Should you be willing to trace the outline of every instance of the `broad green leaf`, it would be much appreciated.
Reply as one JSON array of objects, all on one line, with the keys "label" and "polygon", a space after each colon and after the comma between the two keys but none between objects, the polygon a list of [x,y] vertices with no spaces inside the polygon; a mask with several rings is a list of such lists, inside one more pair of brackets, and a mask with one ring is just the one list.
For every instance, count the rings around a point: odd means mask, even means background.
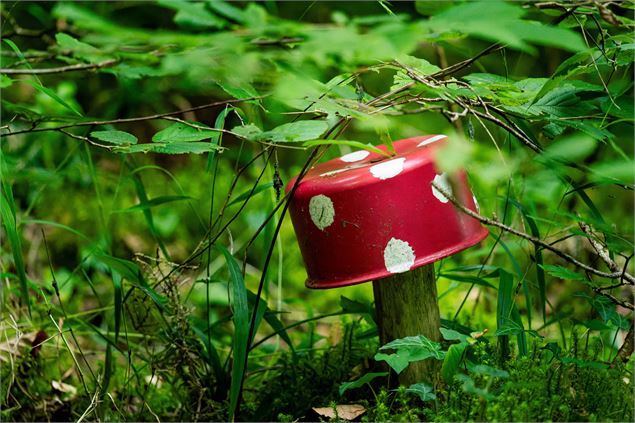
[{"label": "broad green leaf", "polygon": [[590,137],[583,135],[577,135],[552,143],[547,146],[542,154],[542,156],[548,159],[564,161],[574,161],[582,160],[593,152],[597,145],[597,141]]},{"label": "broad green leaf", "polygon": [[307,120],[294,122],[281,125],[269,131],[263,132],[256,126],[251,124],[233,128],[232,132],[241,137],[253,141],[264,141],[276,143],[281,142],[297,142],[315,140],[327,131],[328,125],[325,121],[319,120]]},{"label": "broad green leaf", "polygon": [[[213,132],[210,130],[205,130],[192,127],[183,123],[177,122],[163,130],[155,133],[151,141],[159,143],[192,142],[199,141],[211,138]],[[194,125],[207,128],[206,126],[196,122],[192,122]]]},{"label": "broad green leaf", "polygon": [[223,28],[226,24],[225,20],[216,16],[208,10],[206,8],[204,3],[191,2],[184,0],[159,0],[158,3],[163,6],[176,10],[177,12],[174,17],[174,21],[177,25],[190,28],[198,29]]},{"label": "broad green leaf", "polygon": [[460,365],[463,360],[465,350],[469,344],[461,342],[463,343],[455,344],[451,345],[448,350],[443,361],[441,372],[444,381],[449,384],[453,381],[454,377],[458,370]]},{"label": "broad green leaf", "polygon": [[129,145],[136,144],[138,140],[135,136],[129,133],[123,131],[113,130],[108,130],[106,131],[94,131],[90,133],[91,136],[102,141],[117,145]]},{"label": "broad green leaf", "polygon": [[221,0],[207,0],[206,5],[207,3],[208,7],[218,14],[235,21],[239,23],[243,22],[245,18],[243,10],[239,9],[228,2]]},{"label": "broad green leaf", "polygon": [[470,337],[455,330],[445,328],[441,327],[440,331],[443,337],[443,339],[450,341],[457,340],[461,342],[467,342]]},{"label": "broad green leaf", "polygon": [[[511,47],[533,53],[537,51],[530,44],[537,44],[556,47],[571,51],[579,51],[586,48],[581,36],[573,31],[568,29],[546,25],[535,21],[523,20],[522,16],[526,13],[521,6],[501,1],[473,1],[459,4],[434,16],[429,21],[422,23],[423,27],[442,32],[456,31],[491,41],[507,44]],[[497,17],[492,22],[492,16]]]},{"label": "broad green leaf", "polygon": [[104,59],[105,55],[102,50],[84,42],[80,41],[69,35],[62,33],[57,33],[55,36],[57,43],[61,50],[70,50],[75,58],[83,59],[89,62],[94,63]]},{"label": "broad green leaf", "polygon": [[583,281],[587,279],[584,275],[573,271],[561,266],[555,265],[540,265],[544,270],[552,276],[560,279],[567,280],[576,280]]},{"label": "broad green leaf", "polygon": [[262,130],[255,125],[251,124],[246,124],[248,125],[239,126],[232,128],[231,132],[242,138],[250,140],[256,140],[262,134]]},{"label": "broad green leaf", "polygon": [[407,389],[406,387],[406,392],[415,394],[419,396],[422,401],[428,401],[435,400],[436,396],[434,393],[433,389],[430,385],[423,383],[418,383],[411,385]]},{"label": "broad green leaf", "polygon": [[438,360],[442,360],[445,354],[441,349],[441,345],[422,335],[417,335],[403,338],[392,341],[380,347],[380,350],[396,350],[396,352],[391,354],[377,353],[374,359],[386,361],[398,374],[404,370],[410,362],[424,360],[429,358],[433,358]]},{"label": "broad green leaf", "polygon": [[607,160],[595,164],[591,166],[591,179],[595,181],[610,181],[630,185],[632,186],[635,182],[635,160]]},{"label": "broad green leaf", "polygon": [[387,372],[377,372],[375,373],[368,373],[362,376],[354,381],[342,383],[339,388],[339,395],[341,396],[346,390],[353,389],[361,387],[366,384],[379,377],[386,377],[390,374]]},{"label": "broad green leaf", "polygon": [[305,120],[284,124],[264,133],[259,136],[260,140],[267,140],[275,143],[282,142],[297,142],[313,140],[317,139],[327,131],[328,125],[325,121],[317,120]]},{"label": "broad green leaf", "polygon": [[419,73],[425,76],[438,72],[441,69],[437,66],[432,64],[424,59],[408,55],[401,55],[397,60],[408,67],[414,69]]},{"label": "broad green leaf", "polygon": [[[243,99],[255,97],[259,97],[259,94],[250,83],[245,82],[238,84],[231,84],[227,82],[216,82],[225,92],[231,96],[236,99]],[[256,100],[249,100],[252,101],[258,101]]]},{"label": "broad green leaf", "polygon": [[409,365],[410,361],[410,357],[408,353],[398,353],[390,354],[379,353],[375,354],[374,359],[377,361],[385,361],[398,375]]}]

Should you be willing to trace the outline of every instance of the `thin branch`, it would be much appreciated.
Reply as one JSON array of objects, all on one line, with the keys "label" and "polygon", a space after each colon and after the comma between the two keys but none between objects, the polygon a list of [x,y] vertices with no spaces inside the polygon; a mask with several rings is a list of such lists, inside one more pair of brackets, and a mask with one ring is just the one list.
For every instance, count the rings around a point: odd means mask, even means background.
[{"label": "thin branch", "polygon": [[173,116],[193,111],[202,110],[218,106],[237,103],[247,101],[255,100],[263,98],[263,96],[259,96],[240,99],[234,99],[219,101],[189,108],[175,111],[144,116],[129,118],[116,119],[100,121],[76,122],[70,124],[47,128],[33,128],[12,132],[0,134],[0,138],[2,137],[27,133],[51,131],[58,131],[62,129],[85,126],[93,126],[125,123],[152,120],[164,118],[169,116]]},{"label": "thin branch", "polygon": [[594,238],[592,228],[587,224],[583,222],[579,222],[579,225],[583,232],[590,236],[587,238],[589,242],[594,249],[607,266],[612,272],[616,272],[620,271],[619,266],[611,259],[608,251],[598,240]]},{"label": "thin branch", "polygon": [[119,60],[113,59],[102,62],[93,64],[78,64],[65,66],[54,68],[28,69],[18,69],[0,68],[0,73],[11,75],[21,75],[44,74],[52,74],[76,71],[81,71],[109,67],[119,62],[117,61]]},{"label": "thin branch", "polygon": [[613,279],[623,278],[628,281],[630,285],[635,285],[635,277],[627,273],[623,273],[620,271],[610,273],[601,271],[589,266],[570,255],[554,247],[538,238],[515,229],[491,218],[482,216],[466,207],[462,204],[446,190],[433,180],[432,185],[461,211],[466,214],[478,220],[485,225],[497,227],[519,237],[529,241],[541,247],[554,253],[563,259],[597,276]]}]

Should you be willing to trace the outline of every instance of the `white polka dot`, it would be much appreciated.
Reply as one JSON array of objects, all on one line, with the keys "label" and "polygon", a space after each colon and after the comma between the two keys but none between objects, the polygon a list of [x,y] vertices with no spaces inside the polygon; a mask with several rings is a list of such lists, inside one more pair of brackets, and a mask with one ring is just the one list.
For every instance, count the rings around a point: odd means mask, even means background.
[{"label": "white polka dot", "polygon": [[[443,190],[447,191],[451,195],[453,195],[452,187],[450,183],[449,179],[446,173],[439,174],[434,177],[433,182],[440,186]],[[441,203],[446,203],[450,200],[432,185],[432,193]]]},{"label": "white polka dot", "polygon": [[447,136],[443,135],[437,135],[422,141],[416,146],[419,147],[431,144],[437,141],[447,138]]},{"label": "white polka dot", "polygon": [[415,259],[414,251],[407,242],[392,237],[384,249],[384,261],[386,269],[391,273],[402,273],[408,271],[413,266]]},{"label": "white polka dot", "polygon": [[334,222],[334,217],[335,213],[332,200],[328,197],[320,194],[311,198],[309,202],[309,211],[311,219],[316,226],[321,230],[323,230]]},{"label": "white polka dot", "polygon": [[472,196],[475,207],[477,213],[480,213],[480,209],[479,204],[474,194]]},{"label": "white polka dot", "polygon": [[391,178],[397,175],[402,172],[404,163],[406,159],[404,158],[399,158],[380,163],[375,165],[370,168],[370,171],[374,177],[383,180]]},{"label": "white polka dot", "polygon": [[354,162],[362,160],[366,158],[370,153],[369,151],[363,150],[359,150],[361,151],[356,151],[345,155],[339,158],[343,161],[346,162]]}]

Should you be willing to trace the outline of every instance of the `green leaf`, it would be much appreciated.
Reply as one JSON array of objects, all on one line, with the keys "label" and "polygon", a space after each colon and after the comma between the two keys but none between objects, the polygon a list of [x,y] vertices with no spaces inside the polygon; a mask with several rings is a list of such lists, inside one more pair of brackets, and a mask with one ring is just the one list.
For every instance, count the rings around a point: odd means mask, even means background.
[{"label": "green leaf", "polygon": [[177,12],[174,18],[174,22],[180,26],[196,29],[222,28],[226,25],[226,21],[216,16],[205,8],[205,4],[186,1],[184,0],[158,0],[160,5],[176,10]]},{"label": "green leaf", "polygon": [[328,130],[328,126],[327,122],[319,120],[305,120],[284,124],[262,134],[261,135],[261,139],[268,140],[275,143],[278,142],[296,142],[313,140],[317,139]]},{"label": "green leaf", "polygon": [[546,150],[542,153],[542,157],[553,160],[566,161],[579,161],[590,155],[595,149],[597,145],[597,141],[589,136],[581,135],[576,135],[551,144],[544,149]]},{"label": "green leaf", "polygon": [[100,140],[106,142],[117,145],[129,145],[136,144],[138,140],[135,136],[129,133],[123,131],[113,130],[106,131],[94,131],[90,133],[91,136]]},{"label": "green leaf", "polygon": [[122,281],[121,277],[118,272],[112,270],[111,274],[114,291],[114,300],[115,322],[115,342],[117,342],[120,330],[122,312],[123,308],[123,288]]},{"label": "green leaf", "polygon": [[166,305],[167,299],[158,294],[147,282],[138,266],[134,262],[104,254],[95,254],[95,258],[113,272],[117,272],[121,277],[129,281],[134,286],[138,288],[143,292],[161,309]]},{"label": "green leaf", "polygon": [[[250,83],[244,82],[239,83],[235,84],[231,84],[228,82],[216,82],[225,92],[231,96],[236,99],[244,99],[248,98],[257,97],[260,95]],[[248,102],[255,102],[258,100],[251,100]]]},{"label": "green leaf", "polygon": [[0,88],[7,88],[11,86],[13,84],[14,80],[3,74],[0,74]]},{"label": "green leaf", "polygon": [[441,327],[440,331],[443,337],[443,339],[450,341],[457,340],[461,342],[468,342],[469,336],[461,333],[455,330],[445,328]]},{"label": "green leaf", "polygon": [[635,182],[635,161],[631,159],[627,160],[621,160],[608,160],[595,164],[591,166],[591,179],[595,181],[609,181],[629,185],[633,185]]},{"label": "green leaf", "polygon": [[302,121],[293,122],[281,125],[269,131],[263,132],[254,125],[249,125],[233,128],[231,131],[240,137],[253,141],[266,141],[275,143],[282,142],[298,142],[318,139],[323,134],[327,131],[328,125],[325,121],[317,120],[306,120]]},{"label": "green leaf", "polygon": [[410,362],[424,360],[429,358],[433,358],[438,360],[442,360],[445,354],[441,349],[440,343],[433,341],[422,335],[417,335],[403,338],[392,341],[380,347],[380,350],[397,350],[392,354],[377,353],[374,359],[386,361],[398,374],[404,370]]},{"label": "green leaf", "polygon": [[273,186],[273,182],[267,182],[256,185],[255,189],[251,188],[243,192],[230,201],[227,205],[228,207],[238,203],[240,203],[250,197],[253,197],[260,193],[272,188]]},{"label": "green leaf", "polygon": [[436,396],[433,391],[433,389],[430,385],[423,383],[418,383],[414,384],[409,386],[411,387],[406,388],[406,392],[417,394],[422,401],[428,401],[435,400]]},{"label": "green leaf", "polygon": [[[189,142],[201,141],[212,137],[211,127],[207,130],[200,129],[187,125],[183,123],[177,122],[163,130],[155,133],[152,139],[153,142],[162,143]],[[206,128],[209,127],[196,122],[190,122],[195,125]]]},{"label": "green leaf", "polygon": [[406,66],[415,70],[422,75],[426,76],[437,72],[441,70],[438,66],[432,64],[424,59],[408,55],[403,55],[398,58],[398,62],[399,62]]},{"label": "green leaf", "polygon": [[[537,51],[529,43],[558,47],[570,51],[579,51],[586,48],[581,36],[572,30],[546,25],[538,22],[520,19],[526,12],[518,5],[500,1],[473,1],[459,4],[432,17],[429,21],[422,24],[423,27],[442,32],[456,31],[491,41],[507,44],[511,47],[533,53]],[[495,21],[491,20],[495,15]]]},{"label": "green leaf", "polygon": [[410,363],[410,358],[408,353],[398,353],[390,354],[378,353],[373,357],[377,361],[386,361],[389,366],[399,375]]},{"label": "green leaf", "polygon": [[524,329],[513,320],[511,319],[506,319],[502,325],[495,331],[495,336],[501,336],[518,335],[522,333]]},{"label": "green leaf", "polygon": [[62,33],[57,33],[55,36],[58,46],[63,50],[70,50],[76,58],[83,59],[91,63],[95,63],[103,59],[105,55],[101,50],[87,43],[80,41],[69,35]]},{"label": "green leaf", "polygon": [[498,292],[497,311],[496,309],[497,326],[499,330],[510,318],[511,314],[511,310],[514,304],[514,285],[513,276],[507,272],[500,269],[500,275]]},{"label": "green leaf", "polygon": [[247,292],[239,265],[229,251],[223,246],[215,246],[219,249],[225,258],[229,270],[232,298],[231,308],[233,313],[232,318],[234,324],[233,349],[232,372],[229,400],[229,420],[233,422],[236,408],[240,394],[245,371],[245,364],[247,356],[249,339],[249,312],[247,296]]},{"label": "green leaf", "polygon": [[22,79],[21,81],[25,82],[44,94],[48,96],[61,105],[74,113],[79,116],[83,118],[83,114],[74,107],[69,104],[53,91],[50,89],[45,87],[38,82],[32,80]]},{"label": "green leaf", "polygon": [[246,124],[248,125],[239,126],[232,128],[231,132],[240,137],[245,139],[252,140],[257,140],[260,135],[263,131],[255,125],[251,124]]},{"label": "green leaf", "polygon": [[115,212],[120,213],[126,213],[131,212],[142,211],[146,210],[168,203],[190,199],[190,196],[180,195],[168,195],[156,197],[150,200],[145,201],[141,201],[140,203],[135,205],[128,208],[115,211]]},{"label": "green leaf", "polygon": [[507,371],[483,364],[479,364],[471,367],[470,371],[477,374],[490,376],[496,378],[508,378],[509,374]]},{"label": "green leaf", "polygon": [[439,276],[447,279],[459,282],[465,283],[469,283],[478,285],[490,288],[496,289],[495,286],[484,279],[479,277],[472,276],[456,275],[452,273],[440,273]]},{"label": "green leaf", "polygon": [[17,227],[15,209],[15,204],[12,191],[11,186],[3,180],[2,185],[2,192],[0,196],[0,215],[2,218],[2,224],[9,242],[20,286],[20,291],[22,301],[27,307],[30,316],[31,310],[28,288],[28,280],[26,274],[22,253],[21,238],[17,231]]},{"label": "green leaf", "polygon": [[451,383],[460,366],[464,356],[465,351],[469,344],[463,342],[458,344],[454,344],[450,346],[445,356],[442,366],[441,370],[441,374],[443,378],[446,383]]},{"label": "green leaf", "polygon": [[199,154],[216,151],[219,149],[218,145],[205,142],[172,142],[168,143],[152,143],[140,144],[124,147],[117,147],[112,151],[123,153],[150,153],[173,154]]},{"label": "green leaf", "polygon": [[570,270],[564,267],[556,265],[540,265],[544,270],[552,276],[560,279],[567,280],[575,280],[584,281],[587,279],[584,275]]},{"label": "green leaf", "polygon": [[390,374],[387,372],[377,372],[375,373],[368,373],[362,376],[355,381],[342,383],[339,388],[339,396],[343,395],[344,392],[350,389],[355,389],[361,387],[366,384],[370,383],[373,380],[379,377],[386,377]]}]

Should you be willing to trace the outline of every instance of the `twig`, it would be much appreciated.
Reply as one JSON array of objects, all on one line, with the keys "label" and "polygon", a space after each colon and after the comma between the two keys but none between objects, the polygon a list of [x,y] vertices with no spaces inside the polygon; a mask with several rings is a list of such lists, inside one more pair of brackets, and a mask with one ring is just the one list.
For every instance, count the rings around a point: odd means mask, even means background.
[{"label": "twig", "polygon": [[173,116],[193,111],[202,110],[218,106],[237,103],[247,101],[255,100],[263,98],[263,96],[258,96],[240,99],[234,99],[219,101],[189,108],[169,112],[130,118],[125,118],[99,121],[77,122],[70,124],[47,128],[33,128],[12,132],[0,134],[0,138],[2,137],[27,133],[50,131],[58,131],[62,129],[85,126],[94,126],[125,123],[159,119],[169,116]]},{"label": "twig", "polygon": [[626,364],[630,358],[633,353],[635,345],[634,332],[634,326],[632,323],[626,336],[623,344],[620,348],[611,366],[612,368],[619,362]]},{"label": "twig", "polygon": [[593,234],[592,229],[589,225],[583,222],[579,222],[579,225],[583,232],[590,236],[587,238],[592,247],[593,247],[600,257],[611,271],[616,272],[620,270],[618,265],[610,258],[608,250],[598,241],[594,238]]},{"label": "twig", "polygon": [[519,237],[527,240],[541,247],[554,253],[563,259],[597,276],[613,279],[623,278],[627,280],[631,285],[635,285],[635,278],[630,274],[619,271],[610,273],[601,271],[589,266],[570,255],[533,236],[517,230],[494,219],[482,216],[466,207],[462,204],[446,190],[433,180],[432,185],[461,211],[466,214],[478,220],[482,223],[489,226],[495,226]]},{"label": "twig", "polygon": [[42,74],[50,74],[70,72],[75,71],[79,71],[109,67],[119,62],[117,61],[119,60],[113,59],[102,62],[93,64],[78,64],[53,68],[29,69],[17,69],[1,68],[0,73],[5,74],[21,75]]}]

